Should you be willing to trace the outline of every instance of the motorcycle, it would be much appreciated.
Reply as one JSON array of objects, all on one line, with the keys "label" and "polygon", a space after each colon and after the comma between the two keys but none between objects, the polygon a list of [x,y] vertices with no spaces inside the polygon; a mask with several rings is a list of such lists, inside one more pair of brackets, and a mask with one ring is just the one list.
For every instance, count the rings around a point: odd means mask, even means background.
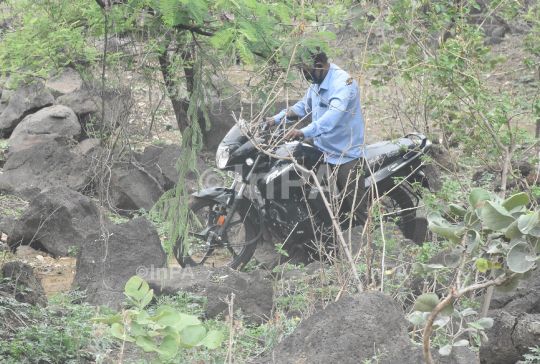
[{"label": "motorcycle", "polygon": [[[272,241],[272,236],[286,244],[304,245],[313,240],[320,241],[319,234],[331,236],[332,220],[324,202],[322,194],[330,201],[340,192],[334,193],[331,174],[325,173],[328,169],[322,152],[312,145],[303,141],[286,142],[284,138],[285,130],[281,128],[271,131],[267,124],[264,128],[254,129],[242,121],[228,132],[217,149],[216,166],[234,179],[230,187],[217,187],[204,189],[189,197],[188,240],[179,239],[175,244],[174,254],[181,267],[202,265],[221,266],[225,265],[235,269],[242,269],[251,259],[258,245],[264,241]],[[422,170],[425,165],[420,157],[430,149],[432,144],[423,134],[409,133],[404,138],[368,145],[364,149],[365,160],[364,169],[366,191],[373,185],[377,201],[381,202],[385,219],[390,219],[399,227],[406,238],[412,239],[415,230],[416,210],[421,197],[416,186],[429,187],[429,182]],[[320,192],[310,181],[311,176],[297,170],[291,158],[307,169],[316,171],[324,190]],[[329,238],[325,244],[332,245],[333,239]],[[363,222],[355,221],[353,226]]]}]

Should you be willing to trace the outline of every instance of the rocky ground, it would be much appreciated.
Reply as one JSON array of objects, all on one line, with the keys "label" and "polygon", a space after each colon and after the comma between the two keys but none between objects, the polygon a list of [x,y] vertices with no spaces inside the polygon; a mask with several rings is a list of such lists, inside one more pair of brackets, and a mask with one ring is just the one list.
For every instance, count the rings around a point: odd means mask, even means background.
[{"label": "rocky ground", "polygon": [[[405,319],[412,310],[412,299],[426,290],[432,282],[411,273],[411,263],[420,260],[435,264],[437,257],[432,257],[437,239],[419,228],[416,240],[429,243],[421,248],[394,230],[387,232],[385,252],[377,241],[377,231],[373,231],[372,265],[373,277],[365,292],[357,292],[341,261],[315,262],[305,254],[285,256],[269,241],[260,247],[244,272],[208,267],[183,269],[169,260],[163,248],[165,238],[159,224],[145,214],[165,192],[175,187],[178,177],[175,162],[184,157],[180,133],[174,130],[174,117],[167,102],[151,134],[134,141],[134,146],[107,165],[107,193],[100,206],[97,161],[107,152],[91,124],[100,125],[102,117],[87,88],[73,69],[65,68],[58,77],[11,91],[5,79],[0,86],[0,191],[0,362],[13,363],[35,360],[40,363],[59,362],[143,362],[149,358],[133,346],[116,344],[104,326],[89,323],[92,316],[111,315],[126,307],[124,285],[134,274],[143,277],[161,298],[151,304],[153,310],[160,305],[170,305],[199,316],[208,325],[226,333],[226,341],[216,353],[192,349],[176,361],[199,363],[223,362],[230,348],[235,362],[275,363],[422,363],[416,327]],[[521,287],[507,295],[496,294],[488,316],[495,318],[495,325],[487,332],[488,342],[470,336],[470,348],[458,347],[439,363],[513,364],[525,359],[540,339],[540,274],[538,270]],[[434,163],[430,167],[434,193],[458,196],[449,186],[453,176],[445,172],[456,172],[478,185],[498,185],[497,176],[486,177],[491,169],[457,163],[456,151],[437,144],[431,153]],[[521,53],[516,45],[522,36],[518,28],[509,33],[494,25],[486,40],[494,45],[494,52],[509,54],[509,71],[493,75],[493,88],[528,88],[530,73],[519,68]],[[214,148],[232,124],[228,109],[213,118],[213,128],[204,139],[208,150],[197,156],[197,167],[203,183],[230,183],[212,169]],[[368,139],[372,142],[403,134],[392,119],[380,118],[388,106],[382,101],[364,108]],[[337,29],[339,41],[356,40],[356,45],[334,59],[336,63],[356,58],[367,40],[348,29]],[[112,88],[107,99],[106,118],[124,112],[126,93]],[[144,103],[147,93],[135,90],[138,112],[147,124],[133,125],[131,131],[148,125],[148,112]],[[531,185],[538,184],[538,170],[524,161],[515,165]],[[195,170],[186,175],[186,186],[191,193],[198,189]],[[359,230],[351,231],[353,254],[362,246]],[[515,120],[530,131],[534,125],[527,120]],[[366,81],[363,91],[366,95],[376,92]],[[359,259],[358,270],[365,272],[367,261]],[[239,67],[231,82],[244,78]],[[234,296],[231,318],[227,300]],[[468,304],[477,309],[481,303],[472,299]],[[39,344],[42,337],[50,337],[50,343]],[[63,353],[50,349],[64,345]],[[520,188],[515,180],[509,187]],[[387,285],[379,286],[384,275]],[[228,347],[229,334],[233,343]]]}]

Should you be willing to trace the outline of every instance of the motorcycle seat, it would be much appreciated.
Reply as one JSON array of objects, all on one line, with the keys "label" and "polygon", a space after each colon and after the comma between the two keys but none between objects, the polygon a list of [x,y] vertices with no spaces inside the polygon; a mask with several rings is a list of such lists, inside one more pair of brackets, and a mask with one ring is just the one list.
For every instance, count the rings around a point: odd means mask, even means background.
[{"label": "motorcycle seat", "polygon": [[369,165],[381,164],[380,165],[389,163],[397,159],[403,155],[409,150],[416,148],[416,143],[412,140],[408,138],[402,138],[391,141],[384,141],[366,146],[365,151],[366,159]]}]

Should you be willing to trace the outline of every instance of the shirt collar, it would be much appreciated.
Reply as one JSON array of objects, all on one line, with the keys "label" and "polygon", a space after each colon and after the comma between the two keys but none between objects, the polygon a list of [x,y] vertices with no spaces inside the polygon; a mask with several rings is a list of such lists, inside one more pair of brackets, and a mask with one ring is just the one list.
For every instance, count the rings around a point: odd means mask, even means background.
[{"label": "shirt collar", "polygon": [[330,80],[332,76],[333,68],[333,64],[330,63],[329,71],[325,78],[323,82],[320,86],[319,89],[323,89],[328,90],[330,84]]}]

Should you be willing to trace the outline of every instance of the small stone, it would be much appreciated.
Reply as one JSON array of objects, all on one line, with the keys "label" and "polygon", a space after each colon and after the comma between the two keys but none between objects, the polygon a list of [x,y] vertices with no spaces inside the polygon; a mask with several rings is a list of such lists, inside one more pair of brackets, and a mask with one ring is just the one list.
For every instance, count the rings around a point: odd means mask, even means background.
[{"label": "small stone", "polygon": [[38,261],[43,262],[44,262],[44,257],[41,255],[37,255],[36,258]]}]

